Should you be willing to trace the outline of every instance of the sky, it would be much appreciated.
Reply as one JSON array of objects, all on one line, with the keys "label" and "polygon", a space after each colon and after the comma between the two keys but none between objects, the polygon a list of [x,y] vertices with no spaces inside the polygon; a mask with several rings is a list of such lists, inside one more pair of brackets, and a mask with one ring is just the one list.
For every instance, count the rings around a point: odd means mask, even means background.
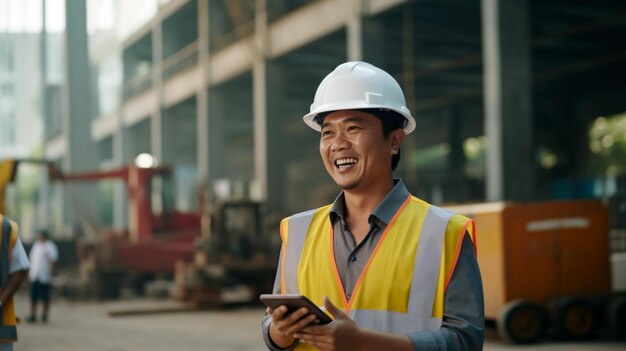
[{"label": "sky", "polygon": [[[155,15],[158,5],[162,5],[170,1],[164,0],[87,0],[87,7],[88,19],[87,23],[89,35],[99,31],[114,31],[118,39],[122,40]],[[48,32],[63,32],[65,27],[65,0],[0,0],[0,33],[40,33],[42,25],[42,3],[46,2],[46,26]]]},{"label": "sky", "polygon": [[[0,33],[13,33],[20,32],[33,33],[41,31],[42,23],[42,0],[0,0]],[[65,24],[64,0],[46,0],[47,7],[46,20],[47,32],[62,32],[64,28]]]}]

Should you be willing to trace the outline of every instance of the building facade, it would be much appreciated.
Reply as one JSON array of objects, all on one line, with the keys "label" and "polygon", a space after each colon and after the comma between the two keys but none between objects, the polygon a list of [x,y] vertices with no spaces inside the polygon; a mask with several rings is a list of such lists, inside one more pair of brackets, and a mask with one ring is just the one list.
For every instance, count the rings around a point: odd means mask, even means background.
[{"label": "building facade", "polygon": [[[47,157],[65,162],[64,166],[73,170],[119,166],[132,162],[138,154],[149,153],[174,169],[177,208],[195,210],[199,189],[208,188],[218,197],[245,198],[266,201],[271,212],[285,214],[329,203],[338,191],[324,170],[318,151],[318,135],[302,122],[321,79],[337,65],[348,60],[365,60],[388,71],[400,82],[419,126],[406,140],[398,173],[413,193],[435,203],[499,200],[527,200],[577,196],[580,191],[576,181],[559,193],[564,180],[607,175],[590,173],[589,127],[600,117],[626,112],[623,65],[626,60],[621,39],[626,32],[625,4],[609,0],[587,3],[487,0],[410,1],[406,0],[175,0],[145,2],[148,10],[123,9],[123,1],[67,2],[67,66],[76,71],[67,80],[65,113],[58,132],[48,137]],[[124,188],[113,185],[105,205],[115,226],[123,227],[127,223]],[[99,16],[110,12],[113,24],[87,33],[91,24],[69,14],[90,13],[96,5]],[[130,13],[144,22],[121,35],[115,30]]]}]

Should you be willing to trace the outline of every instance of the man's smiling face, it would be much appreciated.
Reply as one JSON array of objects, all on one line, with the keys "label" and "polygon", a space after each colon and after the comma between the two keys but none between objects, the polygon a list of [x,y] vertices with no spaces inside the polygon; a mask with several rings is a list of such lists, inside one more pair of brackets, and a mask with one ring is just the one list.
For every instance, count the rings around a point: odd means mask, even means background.
[{"label": "man's smiling face", "polygon": [[391,175],[391,156],[397,148],[392,147],[392,138],[384,138],[381,121],[375,116],[366,112],[355,110],[342,110],[333,112],[324,118],[322,125],[320,144],[320,151],[326,170],[339,187],[345,190],[364,190],[380,181],[386,181]]}]

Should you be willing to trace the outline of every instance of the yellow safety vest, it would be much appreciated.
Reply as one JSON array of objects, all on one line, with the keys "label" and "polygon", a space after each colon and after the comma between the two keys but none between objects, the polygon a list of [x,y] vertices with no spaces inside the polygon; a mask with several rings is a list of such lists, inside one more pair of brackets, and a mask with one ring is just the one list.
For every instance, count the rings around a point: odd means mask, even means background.
[{"label": "yellow safety vest", "polygon": [[[383,332],[405,334],[420,330],[435,330],[441,327],[444,309],[444,294],[455,267],[465,232],[469,232],[473,243],[475,243],[475,228],[472,220],[427,203],[413,196],[408,196],[385,230],[356,283],[351,299],[347,300],[335,262],[333,244],[333,229],[329,217],[330,205],[286,218],[281,222],[282,249],[281,292],[285,294],[303,294],[319,306],[323,306],[323,299],[326,295],[336,305],[342,307],[359,326]],[[309,344],[301,343],[295,349],[300,350],[314,349]]]},{"label": "yellow safety vest", "polygon": [[[18,237],[18,228],[16,223],[1,215],[0,216],[0,292],[5,286],[9,275],[12,251]],[[16,319],[13,299],[11,296],[2,306],[2,323],[0,326],[0,343],[14,342],[17,341]]]},{"label": "yellow safety vest", "polygon": [[17,162],[14,160],[5,160],[0,162],[0,214],[5,213],[5,206],[4,202],[5,196],[5,191],[8,184],[14,180],[17,168]]}]

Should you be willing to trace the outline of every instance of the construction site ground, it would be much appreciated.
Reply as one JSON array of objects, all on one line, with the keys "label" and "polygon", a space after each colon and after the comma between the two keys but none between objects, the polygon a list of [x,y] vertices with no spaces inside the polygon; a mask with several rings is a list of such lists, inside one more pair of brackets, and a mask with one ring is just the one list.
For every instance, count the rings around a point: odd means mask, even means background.
[{"label": "construction site ground", "polygon": [[[242,351],[265,350],[260,334],[260,323],[264,308],[253,306],[232,308],[227,310],[197,311],[174,312],[176,304],[171,301],[154,301],[140,300],[113,302],[72,302],[61,300],[54,300],[52,307],[50,321],[46,324],[39,323],[31,324],[21,323],[18,328],[19,340],[15,347],[15,351],[35,351],[39,350],[54,351],[139,351],[143,350],[158,351],[184,350],[189,351]],[[488,329],[485,350],[583,350],[587,351],[600,350],[626,350],[626,341],[560,342],[549,340],[537,345],[529,346],[511,346],[500,341],[493,328]],[[111,317],[108,312],[114,310],[120,311],[128,306],[134,307],[149,306],[162,306],[163,313]],[[29,310],[27,297],[21,292],[16,299],[17,314],[24,320]]]}]

